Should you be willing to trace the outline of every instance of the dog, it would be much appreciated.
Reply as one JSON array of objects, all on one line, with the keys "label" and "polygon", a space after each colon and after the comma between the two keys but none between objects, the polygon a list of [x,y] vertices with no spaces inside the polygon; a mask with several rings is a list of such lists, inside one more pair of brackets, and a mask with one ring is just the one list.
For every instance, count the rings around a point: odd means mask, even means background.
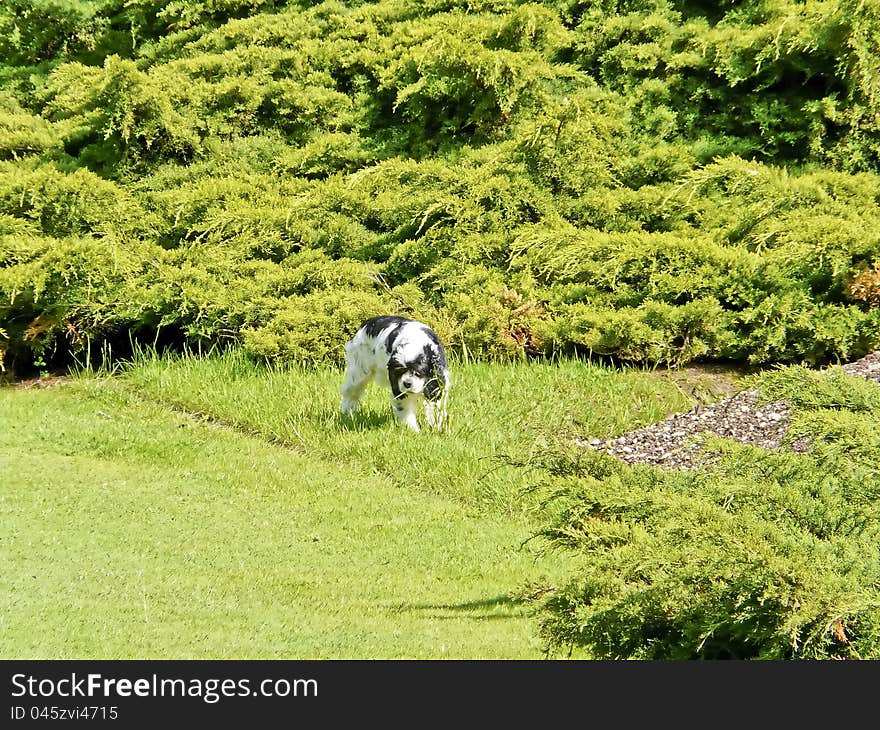
[{"label": "dog", "polygon": [[341,390],[342,398],[341,411],[347,415],[355,412],[369,383],[374,382],[390,390],[392,407],[397,420],[416,432],[420,430],[417,417],[420,402],[423,406],[426,425],[439,431],[446,426],[450,378],[445,349],[435,332],[422,322],[398,316],[385,315],[371,318],[364,322],[345,346],[346,356],[346,378]]}]

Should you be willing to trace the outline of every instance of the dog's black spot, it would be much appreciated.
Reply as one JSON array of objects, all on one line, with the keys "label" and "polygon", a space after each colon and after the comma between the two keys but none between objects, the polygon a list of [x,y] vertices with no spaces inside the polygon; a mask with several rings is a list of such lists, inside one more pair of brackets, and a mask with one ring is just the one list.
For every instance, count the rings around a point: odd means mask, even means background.
[{"label": "dog's black spot", "polygon": [[401,322],[388,334],[385,345],[386,351],[390,354],[393,350],[401,330],[405,323],[406,322]]},{"label": "dog's black spot", "polygon": [[383,315],[368,319],[361,325],[361,329],[365,329],[367,336],[376,337],[384,329],[392,325],[400,325],[406,323],[408,319],[400,316],[392,315]]},{"label": "dog's black spot", "polygon": [[422,352],[413,359],[406,362],[406,369],[422,378],[427,377],[430,367],[430,355],[426,356],[425,352]]},{"label": "dog's black spot", "polygon": [[361,326],[360,329],[364,330],[367,335],[374,338],[378,336],[381,332],[389,327],[394,326],[394,328],[387,336],[385,345],[387,352],[391,353],[395,342],[403,325],[412,320],[400,316],[392,315],[383,315],[366,320]]},{"label": "dog's black spot", "polygon": [[425,346],[424,353],[430,362],[433,369],[438,372],[447,369],[448,365],[444,348],[434,334],[433,342],[433,346]]},{"label": "dog's black spot", "polygon": [[427,336],[435,346],[442,350],[442,345],[439,338],[433,330],[429,327],[423,324],[422,328]]}]

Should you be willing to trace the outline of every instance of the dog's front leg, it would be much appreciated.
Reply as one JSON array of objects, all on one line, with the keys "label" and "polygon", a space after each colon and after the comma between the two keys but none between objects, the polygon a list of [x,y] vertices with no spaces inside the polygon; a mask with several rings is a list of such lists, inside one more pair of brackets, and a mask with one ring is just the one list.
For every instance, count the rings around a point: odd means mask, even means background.
[{"label": "dog's front leg", "polygon": [[420,430],[417,420],[417,404],[414,398],[408,397],[392,398],[392,404],[395,415],[400,422],[416,432]]},{"label": "dog's front leg", "polygon": [[445,429],[447,418],[447,397],[445,391],[439,399],[431,401],[426,400],[424,405],[425,413],[425,420],[428,426],[435,430],[439,431]]}]

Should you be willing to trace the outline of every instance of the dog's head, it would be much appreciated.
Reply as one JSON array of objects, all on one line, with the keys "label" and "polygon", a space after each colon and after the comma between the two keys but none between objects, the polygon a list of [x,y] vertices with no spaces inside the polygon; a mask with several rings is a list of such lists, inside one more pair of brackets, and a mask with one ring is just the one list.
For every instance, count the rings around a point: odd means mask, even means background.
[{"label": "dog's head", "polygon": [[394,351],[388,361],[388,373],[393,395],[396,399],[411,394],[423,394],[427,399],[432,400],[438,398],[442,390],[440,369],[441,365],[440,357],[431,343],[426,343],[420,352]]}]

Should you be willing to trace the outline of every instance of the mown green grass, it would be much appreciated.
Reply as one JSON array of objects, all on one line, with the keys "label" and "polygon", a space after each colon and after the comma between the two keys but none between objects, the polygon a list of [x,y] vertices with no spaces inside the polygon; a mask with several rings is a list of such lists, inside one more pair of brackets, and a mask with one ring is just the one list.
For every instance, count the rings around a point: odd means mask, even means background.
[{"label": "mown green grass", "polygon": [[371,385],[360,410],[352,419],[338,412],[343,371],[329,367],[315,369],[257,367],[247,359],[234,353],[219,357],[166,359],[145,357],[139,366],[126,374],[124,381],[147,398],[251,432],[299,451],[384,476],[402,488],[448,496],[476,508],[487,508],[521,516],[532,507],[520,490],[529,480],[525,471],[508,466],[505,459],[527,460],[531,454],[584,434],[604,436],[658,420],[671,411],[690,408],[692,402],[682,388],[645,370],[618,370],[575,360],[547,363],[516,362],[503,364],[473,363],[453,367],[449,431],[440,435],[423,430],[417,438],[395,425],[386,393]]},{"label": "mown green grass", "polygon": [[537,524],[536,506],[523,491],[530,474],[501,464],[499,454],[524,460],[547,440],[564,438],[574,430],[601,435],[659,417],[664,410],[687,407],[688,399],[674,384],[643,372],[620,373],[582,363],[457,366],[450,433],[408,435],[391,422],[382,392],[371,392],[363,414],[350,423],[337,415],[339,370],[267,370],[230,355],[222,358],[145,361],[120,378],[88,377],[50,389],[0,388],[0,467],[5,475],[0,492],[0,546],[5,558],[0,583],[0,655],[4,658],[537,658],[544,648],[530,604],[519,598],[529,585],[548,585],[566,572],[563,557],[527,540]]}]

